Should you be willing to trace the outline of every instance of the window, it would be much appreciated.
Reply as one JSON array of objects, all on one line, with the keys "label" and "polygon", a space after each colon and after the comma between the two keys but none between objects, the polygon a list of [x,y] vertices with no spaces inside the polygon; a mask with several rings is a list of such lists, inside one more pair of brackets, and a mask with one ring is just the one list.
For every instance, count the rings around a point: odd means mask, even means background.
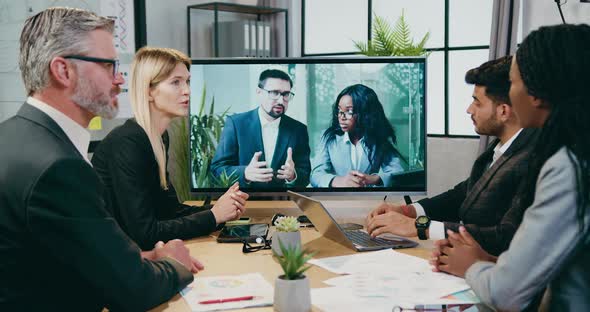
[{"label": "window", "polygon": [[366,41],[370,35],[369,29],[374,15],[368,12],[372,12],[386,19],[389,23],[394,24],[403,12],[415,41],[420,40],[427,31],[431,34],[426,47],[430,52],[427,63],[427,120],[428,134],[435,136],[476,136],[472,123],[466,110],[471,101],[473,87],[464,83],[464,76],[466,71],[488,60],[493,1],[487,0],[323,0],[303,1],[302,20],[302,56],[327,56],[356,54],[353,41]]}]

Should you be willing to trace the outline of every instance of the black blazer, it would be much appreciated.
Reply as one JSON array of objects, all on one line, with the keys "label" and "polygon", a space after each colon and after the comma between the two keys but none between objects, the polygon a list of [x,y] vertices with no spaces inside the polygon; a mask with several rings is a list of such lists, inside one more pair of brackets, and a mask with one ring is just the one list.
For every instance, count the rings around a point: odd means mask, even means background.
[{"label": "black blazer", "polygon": [[0,311],[100,311],[104,306],[117,310],[145,310],[167,300],[193,280],[192,274],[177,262],[170,259],[152,262],[141,258],[139,248],[124,233],[106,209],[100,193],[103,187],[89,164],[85,161],[59,126],[47,115],[30,105],[24,104],[15,116],[0,124],[0,230]]},{"label": "black blazer", "polygon": [[[228,175],[235,171],[239,176],[242,187],[286,187],[285,181],[276,179],[268,183],[256,183],[246,184],[244,177],[245,168],[250,162],[255,152],[262,151],[262,155],[259,160],[264,162],[265,158],[260,121],[257,109],[227,117],[215,155],[211,163],[211,171],[214,176],[219,176],[224,170]],[[294,186],[306,186],[309,182],[309,177],[311,169],[309,139],[306,125],[284,114],[281,118],[275,151],[270,166],[275,173],[286,161],[288,147],[293,148],[293,160],[295,164],[297,177]]]},{"label": "black blazer", "polygon": [[468,230],[486,251],[494,255],[498,255],[507,249],[512,238],[522,219],[526,206],[521,205],[520,201],[523,195],[519,190],[528,172],[528,161],[532,149],[538,136],[539,130],[524,128],[505,153],[497,159],[493,166],[487,169],[492,160],[494,146],[498,145],[499,139],[494,140],[485,152],[476,159],[468,179],[458,184],[451,190],[431,198],[426,198],[418,201],[433,220],[444,221],[446,236],[446,228],[457,232],[461,220]]},{"label": "black blazer", "polygon": [[[173,186],[169,183],[168,191],[163,190],[160,185],[158,166],[148,137],[144,130],[132,119],[126,121],[124,125],[118,127],[111,131],[98,146],[92,158],[92,164],[106,188],[105,198],[112,213],[124,231],[144,250],[151,250],[158,241],[166,241],[177,238],[186,239],[208,234],[216,229],[216,221],[212,212],[208,209],[184,205],[178,202]],[[168,135],[164,134],[164,140],[167,150]]]}]

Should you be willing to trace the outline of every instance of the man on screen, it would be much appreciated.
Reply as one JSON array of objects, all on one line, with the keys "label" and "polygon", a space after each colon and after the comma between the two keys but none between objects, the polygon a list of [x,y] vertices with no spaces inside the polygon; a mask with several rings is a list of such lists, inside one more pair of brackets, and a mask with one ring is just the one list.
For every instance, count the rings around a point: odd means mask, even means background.
[{"label": "man on screen", "polygon": [[224,173],[228,175],[237,175],[241,184],[246,187],[274,187],[305,186],[309,183],[310,167],[310,156],[309,139],[306,125],[284,114],[294,95],[292,91],[293,83],[289,75],[279,69],[269,69],[261,72],[256,93],[260,108],[227,117],[223,131],[211,165],[212,174],[217,177]]},{"label": "man on screen", "polygon": [[474,84],[473,101],[467,110],[472,119],[477,133],[497,137],[474,163],[470,177],[457,185],[451,190],[431,198],[426,198],[410,205],[400,205],[384,203],[371,212],[367,218],[367,230],[373,237],[386,232],[409,237],[420,236],[420,238],[444,239],[447,228],[457,232],[461,222],[489,254],[496,255],[507,249],[510,242],[521,221],[525,208],[520,203],[520,196],[526,196],[518,190],[528,169],[527,161],[537,136],[537,130],[522,129],[510,103],[508,95],[510,84],[508,77],[511,60],[510,56],[498,59],[490,61],[468,71],[465,77],[467,83]]}]

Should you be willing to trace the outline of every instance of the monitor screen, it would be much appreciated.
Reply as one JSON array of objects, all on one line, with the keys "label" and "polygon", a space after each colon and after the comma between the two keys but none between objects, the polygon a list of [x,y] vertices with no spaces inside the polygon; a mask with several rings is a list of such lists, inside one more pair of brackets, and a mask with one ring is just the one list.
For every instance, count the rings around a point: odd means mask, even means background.
[{"label": "monitor screen", "polygon": [[193,60],[191,68],[190,135],[189,153],[191,186],[191,192],[222,193],[235,182],[239,182],[241,189],[251,193],[277,193],[292,190],[305,193],[334,194],[340,192],[381,193],[426,193],[426,96],[426,58],[406,58],[384,57],[373,58],[353,57],[346,58],[220,59]]}]

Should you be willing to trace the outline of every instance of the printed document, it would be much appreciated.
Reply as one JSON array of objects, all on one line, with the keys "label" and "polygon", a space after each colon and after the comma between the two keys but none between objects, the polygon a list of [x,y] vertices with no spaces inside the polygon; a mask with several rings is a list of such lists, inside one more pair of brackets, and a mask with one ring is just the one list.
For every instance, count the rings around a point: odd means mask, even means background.
[{"label": "printed document", "polygon": [[[236,309],[259,306],[271,306],[273,303],[273,286],[259,273],[253,273],[241,275],[225,276],[196,277],[194,281],[181,291],[181,294],[188,304],[193,312],[224,310],[229,309]],[[220,303],[211,303],[216,301]]]}]

